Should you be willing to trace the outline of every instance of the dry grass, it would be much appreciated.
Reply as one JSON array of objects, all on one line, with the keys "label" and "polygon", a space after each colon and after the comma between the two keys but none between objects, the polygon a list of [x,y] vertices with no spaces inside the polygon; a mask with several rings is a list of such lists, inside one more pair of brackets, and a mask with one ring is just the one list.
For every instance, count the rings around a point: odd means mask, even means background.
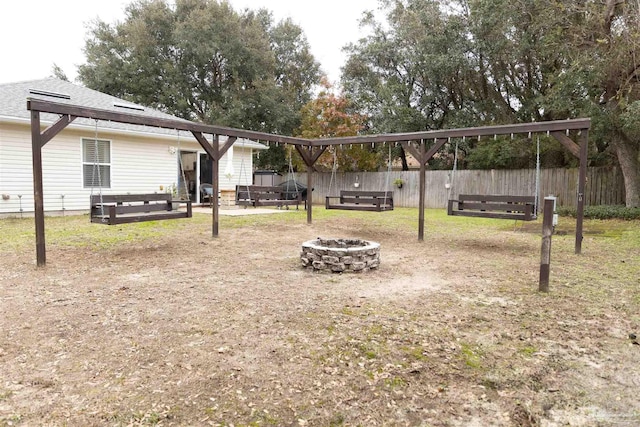
[{"label": "dry grass", "polygon": [[[640,224],[636,222],[587,222],[582,256],[573,255],[572,222],[561,222],[559,229],[570,233],[554,237],[550,294],[537,293],[541,223],[527,224],[445,216],[442,211],[427,211],[425,242],[417,242],[417,210],[401,209],[384,213],[328,212],[316,207],[313,226],[306,224],[304,211],[268,216],[222,217],[220,238],[210,238],[210,216],[197,214],[193,219],[110,227],[88,224],[87,217],[47,218],[48,267],[34,268],[33,220],[0,220],[2,268],[0,274],[0,426],[123,426],[134,425],[335,426],[414,425],[433,426],[634,426],[640,424],[640,406],[638,402],[640,349],[628,335],[640,332]],[[301,242],[318,236],[367,238],[382,243],[382,268],[362,274],[318,274],[300,269],[298,256]]]}]

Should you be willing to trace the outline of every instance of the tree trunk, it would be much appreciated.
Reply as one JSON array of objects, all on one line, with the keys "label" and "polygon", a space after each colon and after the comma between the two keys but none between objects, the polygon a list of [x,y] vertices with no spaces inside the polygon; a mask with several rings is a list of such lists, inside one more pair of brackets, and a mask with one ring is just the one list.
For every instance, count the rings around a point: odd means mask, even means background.
[{"label": "tree trunk", "polygon": [[626,207],[640,207],[640,151],[636,145],[623,135],[617,134],[611,139],[611,144],[614,149],[623,175],[625,187],[626,199]]},{"label": "tree trunk", "polygon": [[402,165],[402,171],[408,171],[409,169],[405,151],[401,146],[400,149],[401,147],[400,157]]}]

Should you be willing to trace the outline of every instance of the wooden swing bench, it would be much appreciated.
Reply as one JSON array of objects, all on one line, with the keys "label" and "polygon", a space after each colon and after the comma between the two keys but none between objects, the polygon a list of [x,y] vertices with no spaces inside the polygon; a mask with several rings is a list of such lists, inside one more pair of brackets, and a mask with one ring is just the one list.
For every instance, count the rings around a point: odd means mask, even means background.
[{"label": "wooden swing bench", "polygon": [[386,211],[393,210],[393,191],[369,191],[341,190],[339,196],[326,196],[325,209],[335,209],[365,211]]},{"label": "wooden swing bench", "polygon": [[[535,205],[535,196],[493,195],[474,195],[462,194],[458,196],[458,200],[448,200],[448,215],[458,216],[479,217],[528,221],[536,220]],[[454,204],[457,204],[456,209],[454,209]]]},{"label": "wooden swing bench", "polygon": [[302,202],[302,192],[298,192],[294,198],[288,198],[286,194],[292,194],[281,187],[275,186],[236,185],[236,205],[248,207],[249,206],[257,207],[262,206],[274,206],[278,207],[295,205],[297,210]]},{"label": "wooden swing bench", "polygon": [[[101,195],[93,195],[90,197],[91,207],[91,222],[109,225],[161,220],[172,219],[188,218],[192,217],[192,202],[189,200],[173,200],[172,194],[164,193],[155,193],[151,194]],[[178,210],[179,204],[186,204],[186,210]]]}]

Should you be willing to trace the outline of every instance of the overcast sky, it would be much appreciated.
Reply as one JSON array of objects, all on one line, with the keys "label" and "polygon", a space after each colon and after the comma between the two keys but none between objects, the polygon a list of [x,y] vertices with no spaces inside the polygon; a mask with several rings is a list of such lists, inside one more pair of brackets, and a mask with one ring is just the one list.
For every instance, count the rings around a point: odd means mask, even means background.
[{"label": "overcast sky", "polygon": [[[116,0],[11,0],[2,2],[2,11],[0,15],[0,39],[2,43],[0,59],[0,84],[5,83],[44,78],[51,75],[54,63],[58,65],[73,82],[76,78],[78,65],[84,63],[83,46],[88,23],[99,17],[103,21],[110,23],[123,19],[125,6],[131,1]],[[272,11],[276,21],[290,17],[303,29],[311,46],[312,52],[332,81],[337,82],[345,58],[340,49],[348,43],[357,41],[361,34],[357,24],[363,12],[377,8],[377,0],[325,0],[317,3],[301,0],[229,0],[236,10],[266,8]]]}]

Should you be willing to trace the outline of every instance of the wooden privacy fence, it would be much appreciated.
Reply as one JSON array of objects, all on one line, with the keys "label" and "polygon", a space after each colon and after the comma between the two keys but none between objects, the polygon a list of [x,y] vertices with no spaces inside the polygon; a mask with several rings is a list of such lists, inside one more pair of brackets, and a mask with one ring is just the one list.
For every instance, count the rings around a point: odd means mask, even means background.
[{"label": "wooden privacy fence", "polygon": [[[536,186],[535,169],[522,169],[518,170],[457,170],[454,177],[451,170],[435,170],[426,172],[426,185],[425,208],[446,208],[448,199],[455,198],[460,194],[535,195]],[[383,191],[388,190],[394,192],[394,205],[400,207],[418,207],[419,193],[419,171],[394,171],[390,173],[379,172],[337,173],[330,189],[331,173],[313,173],[313,204],[325,204],[325,196],[337,196],[341,190],[355,190],[354,183],[359,183],[358,189],[365,191]],[[608,167],[588,168],[585,195],[585,205],[620,205],[625,203],[623,175],[618,168]],[[539,198],[539,210],[545,196],[552,195],[557,197],[558,206],[576,207],[577,200],[578,169],[542,169],[540,173]],[[297,180],[306,184],[306,173],[297,175]],[[403,180],[402,188],[397,188],[393,183],[398,178]],[[445,187],[448,182],[452,184],[450,191]]]}]

